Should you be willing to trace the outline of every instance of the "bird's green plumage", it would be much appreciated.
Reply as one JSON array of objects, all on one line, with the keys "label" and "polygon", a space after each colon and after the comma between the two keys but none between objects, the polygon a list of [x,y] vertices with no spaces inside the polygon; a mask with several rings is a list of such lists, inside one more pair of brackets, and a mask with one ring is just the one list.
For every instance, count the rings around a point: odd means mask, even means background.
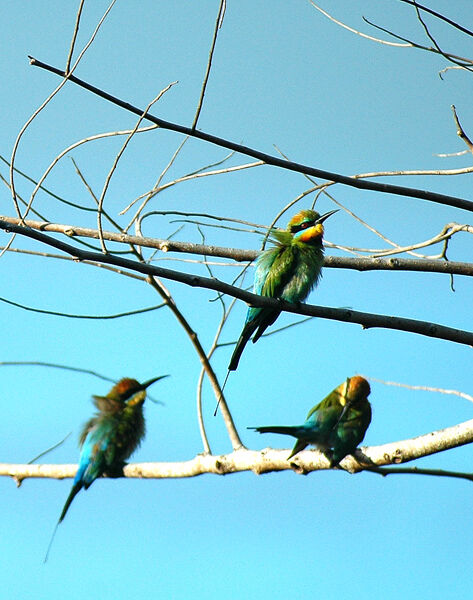
[{"label": "bird's green plumage", "polygon": [[[268,297],[278,298],[294,303],[303,301],[320,279],[324,253],[322,240],[324,232],[322,222],[335,211],[320,216],[316,211],[302,210],[291,219],[285,231],[276,229],[271,231],[271,238],[275,246],[263,252],[257,260],[253,292]],[[246,344],[254,333],[253,342],[257,341],[268,327],[278,318],[280,311],[272,308],[250,307],[247,313],[246,322],[229,364],[228,371],[236,370],[241,355]]]},{"label": "bird's green plumage", "polygon": [[292,458],[311,443],[329,455],[332,465],[336,465],[347,455],[353,453],[362,440],[371,421],[371,406],[368,400],[370,389],[368,382],[362,376],[355,376],[348,379],[337,387],[325,398],[310,410],[304,424],[297,426],[267,426],[252,428],[261,433],[274,433],[290,435],[298,439],[288,459]]},{"label": "bird's green plumage", "polygon": [[84,425],[79,438],[79,442],[81,449],[78,468],[71,491],[65,503],[52,537],[45,560],[46,560],[58,525],[65,517],[74,498],[82,488],[86,489],[99,477],[105,474],[113,477],[122,475],[125,462],[137,448],[140,444],[145,434],[145,422],[143,414],[143,406],[146,396],[146,388],[163,377],[158,377],[141,384],[134,379],[126,378],[120,380],[110,391],[106,396],[94,396],[93,400],[98,412]]}]

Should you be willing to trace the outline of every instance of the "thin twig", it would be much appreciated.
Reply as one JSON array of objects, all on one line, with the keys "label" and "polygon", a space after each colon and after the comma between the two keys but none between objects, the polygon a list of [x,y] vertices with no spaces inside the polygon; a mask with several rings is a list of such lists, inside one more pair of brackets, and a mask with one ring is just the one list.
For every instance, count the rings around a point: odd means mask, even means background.
[{"label": "thin twig", "polygon": [[[74,77],[72,74],[77,67],[85,53],[88,49],[95,39],[103,23],[117,0],[112,0],[110,4],[99,21],[88,41],[80,53],[73,66],[67,72],[63,72],[64,79],[57,87],[35,111],[22,127],[14,143],[10,160],[10,185],[13,200],[17,209],[18,216],[22,217],[16,204],[16,195],[14,181],[14,164],[18,147],[21,139],[26,130],[35,118],[62,88],[70,77]],[[23,218],[27,216],[30,204],[23,216]]]},{"label": "thin twig", "polygon": [[[122,210],[119,214],[121,215],[125,213],[138,201],[145,198],[145,200],[136,212],[128,225],[122,230],[126,232],[142,211],[145,205],[154,197],[163,191],[183,182],[205,177],[236,172],[241,170],[255,167],[264,164],[262,161],[258,161],[211,171],[203,171],[217,164],[223,164],[233,153],[216,163],[202,167],[202,168],[168,182],[161,185],[160,181],[165,172],[171,165],[174,159],[188,138],[188,135],[178,148],[171,159],[155,185],[151,190],[137,197]],[[137,227],[140,229],[142,221],[151,214],[166,214],[167,211],[152,211],[140,217]]]},{"label": "thin twig", "polygon": [[391,42],[370,36],[359,31],[351,27],[336,19],[331,15],[313,2],[313,0],[310,0],[310,2],[314,8],[315,8],[330,20],[339,26],[359,36],[372,41],[386,45],[390,46],[399,47],[414,47],[409,43],[399,43]]},{"label": "thin twig", "polygon": [[[45,219],[45,217],[38,211],[32,207],[30,209],[32,213],[36,216],[41,219]],[[25,206],[29,205],[28,204],[19,194],[17,191],[16,196],[17,201],[19,200],[21,204]],[[8,190],[10,190],[10,185],[9,183],[1,173],[0,175],[0,180],[4,183]]]},{"label": "thin twig", "polygon": [[233,449],[237,450],[244,447],[235,426],[233,419],[226,402],[223,398],[219,382],[196,333],[192,328],[187,320],[177,306],[172,297],[155,274],[147,279],[150,284],[161,296],[167,303],[169,307],[188,336],[197,353],[211,385],[214,391],[216,398],[222,398],[220,405],[222,415]]},{"label": "thin twig", "polygon": [[395,467],[391,468],[385,467],[366,467],[363,471],[379,474],[383,476],[387,476],[393,474],[411,474],[435,476],[443,477],[458,478],[473,481],[473,473],[468,473],[444,470],[436,469],[430,469],[414,467]]},{"label": "thin twig", "polygon": [[392,381],[387,381],[380,379],[374,377],[366,376],[366,379],[384,384],[385,385],[405,388],[413,390],[418,390],[445,394],[450,395],[455,395],[471,402],[473,402],[473,396],[457,390],[440,388],[433,387],[429,386],[417,385],[406,384]]},{"label": "thin twig", "polygon": [[423,10],[424,11],[441,20],[462,32],[468,35],[473,37],[473,32],[459,24],[439,13],[430,8],[420,4],[415,0],[398,0],[400,1],[413,6],[417,9]]},{"label": "thin twig", "polygon": [[76,40],[79,30],[80,21],[85,0],[80,0],[80,2],[76,17],[76,21],[74,27],[72,38],[68,55],[66,62],[65,73],[69,73],[75,45]]},{"label": "thin twig", "polygon": [[192,125],[192,129],[196,128],[202,107],[206,89],[210,73],[212,62],[214,52],[218,34],[218,32],[222,25],[226,6],[226,0],[221,0],[215,25],[207,66],[203,82],[200,96],[195,116]]},{"label": "thin twig", "polygon": [[[114,273],[140,281],[146,281],[146,277],[121,269],[93,261],[83,261],[83,264],[89,265],[109,271]],[[14,248],[9,247],[6,251],[12,252],[45,258],[52,258],[57,260],[74,261],[74,257],[50,253]],[[0,245],[0,250],[3,249]]]},{"label": "thin twig", "polygon": [[135,231],[137,235],[141,235],[141,220],[136,221],[150,200],[160,192],[162,188],[160,186],[162,179],[174,163],[179,154],[189,138],[187,135],[180,143],[168,162],[160,174],[156,183],[153,187],[153,189],[135,199],[119,212],[120,216],[124,214],[138,201],[143,198],[145,198],[137,210],[128,224],[123,230],[124,232],[128,232],[129,228],[136,222]]},{"label": "thin twig", "polygon": [[417,17],[423,28],[425,33],[434,45],[439,54],[443,56],[456,65],[464,69],[471,71],[471,68],[467,66],[461,62],[453,58],[447,53],[442,50],[434,37],[431,33],[427,25],[423,19],[420,10],[420,4],[414,3]]},{"label": "thin twig", "polygon": [[72,432],[69,432],[62,440],[56,443],[52,446],[43,451],[28,462],[27,464],[31,464],[35,463],[38,459],[49,453],[55,449],[63,444],[70,436]]},{"label": "thin twig", "polygon": [[464,130],[459,121],[457,114],[456,109],[454,105],[451,106],[451,107],[453,114],[454,119],[457,129],[457,135],[464,141],[467,146],[469,151],[473,154],[473,143],[467,135]]},{"label": "thin twig", "polygon": [[[62,158],[74,149],[89,142],[105,138],[131,134],[131,130],[125,130],[123,131],[106,132],[86,137],[72,144],[62,151],[56,156],[44,172],[38,182],[35,181],[23,173],[19,171],[18,172],[29,179],[36,184],[30,198],[30,206],[39,188],[56,199],[65,204],[84,211],[96,212],[96,208],[90,207],[84,207],[66,200],[44,188],[43,183],[51,171]],[[138,129],[135,133],[147,132],[157,128],[156,124]]]},{"label": "thin twig", "polygon": [[105,180],[99,200],[97,211],[97,226],[99,233],[100,244],[104,253],[108,253],[107,252],[102,232],[102,213],[104,200],[112,177],[117,167],[119,161],[123,155],[128,145],[138,130],[144,116],[147,112],[163,95],[166,91],[170,89],[171,85],[166,87],[149,103],[133,129],[126,139],[116,156]]},{"label": "thin twig", "polygon": [[116,379],[111,378],[103,375],[93,370],[76,367],[54,363],[39,361],[1,361],[0,366],[37,366],[53,368],[92,375],[93,376],[105,381],[110,382],[116,383]]},{"label": "thin twig", "polygon": [[27,306],[4,298],[0,297],[0,302],[8,304],[24,310],[37,313],[76,319],[106,320],[126,317],[149,312],[160,309],[166,305],[163,303],[155,306],[109,315],[84,315],[67,313],[36,308]]},{"label": "thin twig", "polygon": [[[393,37],[409,44],[414,48],[437,54],[440,52],[437,49],[430,46],[428,47],[421,44],[417,43],[412,40],[406,38],[370,21],[370,20],[363,16],[363,20],[369,25]],[[468,66],[473,64],[473,60],[459,56],[453,54],[448,52],[444,52],[440,54],[448,60],[454,59],[456,61],[462,61],[462,63],[456,63],[458,64],[462,64],[461,68],[471,71],[470,67]]]}]

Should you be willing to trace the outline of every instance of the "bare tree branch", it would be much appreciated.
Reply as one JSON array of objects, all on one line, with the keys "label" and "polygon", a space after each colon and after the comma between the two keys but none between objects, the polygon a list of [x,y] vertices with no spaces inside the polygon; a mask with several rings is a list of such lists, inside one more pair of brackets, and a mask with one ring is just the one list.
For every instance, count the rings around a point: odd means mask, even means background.
[{"label": "bare tree branch", "polygon": [[76,41],[79,30],[80,21],[85,0],[80,0],[79,7],[76,16],[76,20],[74,28],[68,56],[66,61],[66,65],[65,72],[69,73],[75,46]]},{"label": "bare tree branch", "polygon": [[359,36],[372,41],[382,44],[390,46],[407,48],[411,48],[414,46],[408,42],[403,43],[399,43],[391,42],[374,37],[363,33],[356,29],[355,29],[336,19],[330,14],[317,5],[313,0],[309,0],[312,6],[330,20],[339,26]]},{"label": "bare tree branch", "polygon": [[101,374],[93,370],[60,364],[41,361],[1,361],[0,366],[37,366],[53,368],[92,375],[93,376],[105,381],[115,383],[117,382],[117,379],[111,378]]},{"label": "bare tree branch", "polygon": [[[31,123],[43,109],[61,89],[69,77],[73,77],[72,74],[77,67],[85,53],[96,38],[97,34],[116,1],[112,0],[110,4],[99,21],[89,39],[81,51],[73,66],[63,73],[65,78],[37,109],[36,109],[23,126],[18,134],[13,147],[10,162],[10,186],[12,197],[18,216],[21,216],[16,199],[16,195],[14,177],[14,166],[16,154],[19,146],[20,140]],[[31,202],[22,216],[26,217],[29,211]],[[76,22],[75,30],[78,25]]]},{"label": "bare tree branch", "polygon": [[453,105],[451,106],[452,110],[454,119],[457,129],[457,135],[464,141],[467,146],[469,151],[473,154],[473,144],[469,137],[468,137],[460,123],[457,115],[455,106]]},{"label": "bare tree branch", "polygon": [[[339,268],[352,269],[360,271],[381,270],[390,270],[432,272],[470,276],[473,276],[473,263],[420,259],[412,259],[392,258],[388,259],[372,258],[361,258],[326,256],[324,262],[324,268]],[[104,240],[157,249],[166,253],[171,252],[204,255],[230,259],[241,262],[253,262],[259,255],[260,251],[191,243],[171,240],[128,235],[121,233],[102,231]],[[32,229],[57,233],[61,233],[70,237],[78,236],[99,239],[99,234],[96,229],[85,228],[74,225],[51,223],[44,221],[24,220],[25,225]],[[0,215],[0,229],[8,230],[9,225],[20,225],[21,219]],[[464,225],[461,229],[473,233],[473,227]]]},{"label": "bare tree branch", "polygon": [[[245,471],[251,471],[257,475],[276,471],[291,470],[301,474],[306,474],[314,471],[331,469],[330,462],[324,454],[317,450],[304,450],[291,460],[286,460],[291,450],[284,450],[268,448],[259,451],[243,448],[226,455],[198,455],[189,461],[165,463],[139,463],[126,465],[123,476],[131,478],[149,478],[154,479],[191,477],[207,473],[222,475]],[[473,419],[457,425],[417,437],[377,446],[363,447],[356,451],[355,456],[347,456],[340,464],[341,468],[351,473],[357,473],[370,468],[404,463],[473,442]],[[77,465],[42,465],[0,464],[0,476],[13,477],[19,485],[25,478],[47,478],[62,479],[75,477]]]},{"label": "bare tree branch", "polygon": [[374,23],[365,17],[362,17],[367,24],[390,35],[396,39],[402,40],[414,48],[419,49],[437,54],[439,54],[448,60],[454,62],[458,65],[462,65],[459,68],[470,71],[473,71],[470,67],[473,63],[471,59],[463,57],[447,52],[440,52],[437,48],[430,46],[425,46],[414,41],[397,34],[390,30]]},{"label": "bare tree branch", "polygon": [[417,0],[398,0],[401,2],[412,5],[417,9],[424,11],[441,20],[453,27],[466,34],[473,37],[473,32],[464,27],[450,19],[428,7],[425,6],[417,2]]},{"label": "bare tree branch", "polygon": [[[162,128],[188,135],[253,157],[268,164],[289,170],[314,176],[357,188],[422,199],[433,202],[447,205],[473,212],[473,202],[465,199],[422,190],[358,179],[296,163],[287,161],[253,149],[201,131],[166,121],[147,113],[143,117]],[[70,74],[68,80],[141,117],[145,111],[119,99],[104,91]],[[47,70],[65,78],[65,73],[58,69],[29,56],[30,64]]]},{"label": "bare tree branch", "polygon": [[468,473],[452,471],[448,471],[439,469],[428,469],[415,467],[407,468],[409,467],[399,468],[395,467],[391,468],[383,467],[364,468],[365,472],[370,472],[378,474],[384,477],[393,474],[412,474],[434,476],[455,478],[464,479],[469,481],[473,481],[473,473]]},{"label": "bare tree branch", "polygon": [[59,311],[55,311],[31,307],[0,297],[0,301],[5,303],[27,311],[54,316],[77,319],[104,320],[120,318],[149,312],[157,310],[165,306],[165,303],[149,307],[117,313],[110,315],[86,315],[67,313]]},{"label": "bare tree branch", "polygon": [[454,395],[466,400],[473,402],[473,396],[457,390],[440,388],[436,387],[422,385],[418,385],[406,384],[394,381],[387,381],[380,379],[374,377],[366,376],[366,379],[384,384],[385,385],[405,388],[407,389],[419,391],[426,391],[436,393],[441,393],[447,395]]},{"label": "bare tree branch", "polygon": [[[115,265],[155,277],[173,280],[194,287],[201,287],[227,294],[244,301],[253,306],[266,306],[293,313],[360,324],[365,328],[379,327],[400,330],[468,345],[473,346],[473,332],[452,328],[437,324],[418,320],[367,313],[346,309],[330,308],[304,304],[295,304],[268,297],[259,296],[215,279],[192,275],[139,262],[108,254],[104,255],[79,249],[38,231],[22,226],[14,225],[0,220],[0,228],[17,233],[36,240],[63,251],[79,260],[90,260]],[[201,359],[206,359],[205,352]]]},{"label": "bare tree branch", "polygon": [[213,56],[217,39],[219,29],[221,28],[226,8],[226,0],[220,0],[220,3],[213,36],[211,44],[211,48],[209,54],[206,71],[196,112],[192,126],[192,130],[196,128],[202,107],[211,68]]}]

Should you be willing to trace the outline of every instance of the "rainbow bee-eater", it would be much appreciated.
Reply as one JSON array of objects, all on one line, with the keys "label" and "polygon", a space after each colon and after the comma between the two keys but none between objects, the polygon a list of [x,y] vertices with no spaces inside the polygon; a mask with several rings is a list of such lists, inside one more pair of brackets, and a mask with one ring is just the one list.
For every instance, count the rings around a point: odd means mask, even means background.
[{"label": "rainbow bee-eater", "polygon": [[79,437],[79,444],[81,448],[79,463],[72,487],[55,528],[45,557],[46,561],[58,525],[63,521],[72,502],[79,491],[83,488],[87,490],[95,480],[105,474],[113,477],[122,475],[125,462],[139,446],[145,434],[145,422],[143,414],[143,406],[146,396],[146,390],[150,385],[167,375],[151,379],[142,384],[132,378],[123,378],[114,386],[106,396],[93,396],[93,400],[98,412],[85,424]]},{"label": "rainbow bee-eater", "polygon": [[[257,260],[253,292],[260,295],[284,300],[295,303],[304,301],[310,292],[320,279],[324,256],[323,237],[324,231],[323,222],[336,211],[331,211],[322,215],[312,210],[302,210],[290,219],[286,230],[272,229],[271,234],[272,240],[276,245],[262,253]],[[274,323],[280,313],[279,309],[249,306],[245,324],[230,361],[228,371],[236,370],[242,353],[248,341],[254,333],[253,343],[259,339],[269,325]]]},{"label": "rainbow bee-eater", "polygon": [[275,426],[249,427],[261,433],[274,433],[290,435],[297,438],[296,444],[288,457],[290,459],[310,444],[314,445],[326,454],[332,466],[336,466],[344,457],[354,452],[363,439],[371,420],[371,406],[368,400],[370,389],[369,383],[362,377],[357,375],[347,379],[318,404],[311,409],[304,424],[297,426]]}]

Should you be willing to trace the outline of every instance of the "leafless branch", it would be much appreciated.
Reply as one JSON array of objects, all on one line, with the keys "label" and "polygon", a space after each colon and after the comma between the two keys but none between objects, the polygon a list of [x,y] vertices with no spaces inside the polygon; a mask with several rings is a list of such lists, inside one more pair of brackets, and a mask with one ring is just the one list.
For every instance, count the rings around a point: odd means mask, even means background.
[{"label": "leafless branch", "polygon": [[160,174],[156,183],[152,190],[149,191],[136,198],[118,213],[121,215],[125,214],[136,202],[144,198],[143,202],[141,204],[126,227],[122,230],[127,233],[129,229],[135,222],[135,231],[137,234],[141,234],[140,226],[142,221],[138,219],[148,202],[161,191],[160,185],[163,178],[174,163],[181,150],[189,138],[187,135],[181,142]]},{"label": "leafless branch", "polygon": [[206,72],[204,78],[200,96],[196,112],[192,126],[192,130],[196,128],[202,107],[211,68],[213,56],[219,30],[222,26],[226,7],[226,0],[221,0],[220,3],[213,36],[207,64]]},{"label": "leafless branch", "polygon": [[[243,447],[241,440],[237,431],[231,414],[227,404],[223,396],[221,388],[216,375],[201,344],[197,334],[192,328],[189,322],[178,308],[173,299],[160,280],[158,279],[161,275],[149,273],[148,282],[162,297],[188,336],[198,355],[199,359],[213,389],[216,397],[220,399],[220,409],[233,449],[236,450]],[[142,263],[137,263],[146,266]]]},{"label": "leafless branch", "polygon": [[473,396],[457,390],[447,389],[428,386],[407,384],[402,383],[393,381],[387,381],[379,379],[374,377],[367,376],[365,377],[371,381],[375,381],[386,385],[405,388],[413,390],[425,391],[445,394],[448,395],[455,395],[471,402],[473,402]]},{"label": "leafless branch", "polygon": [[[200,287],[227,294],[244,301],[253,306],[266,306],[293,313],[310,316],[360,324],[365,328],[380,327],[405,331],[473,346],[473,332],[462,330],[428,322],[384,315],[378,315],[346,309],[331,308],[302,304],[295,304],[272,298],[259,296],[218,280],[188,274],[111,255],[104,255],[79,249],[33,229],[13,224],[0,220],[0,228],[20,234],[63,251],[79,260],[90,260],[110,264],[155,277],[174,280],[193,287]],[[218,388],[218,383],[215,377],[214,383]],[[196,334],[191,333],[193,340]]]},{"label": "leafless branch", "polygon": [[437,54],[439,54],[448,60],[455,62],[455,64],[461,65],[459,68],[470,71],[472,70],[470,67],[473,63],[471,59],[459,56],[449,52],[443,52],[432,46],[425,46],[399,35],[388,29],[374,23],[365,17],[362,17],[367,24],[387,34],[408,44],[414,48]]},{"label": "leafless branch", "polygon": [[57,311],[48,310],[31,307],[0,297],[0,301],[24,310],[37,313],[76,319],[105,320],[120,318],[140,314],[157,310],[165,306],[163,303],[155,306],[118,313],[111,315],[88,315],[74,314]]},{"label": "leafless branch", "polygon": [[72,432],[69,432],[63,439],[48,448],[40,453],[28,462],[28,464],[32,464],[34,463],[41,458],[63,444],[70,436]]},{"label": "leafless branch", "polygon": [[[320,7],[310,0],[312,6],[334,23],[339,26],[361,37],[380,44],[400,48],[414,48],[436,53],[443,55],[447,60],[451,60],[460,66],[457,68],[468,68],[466,64],[472,64],[472,60],[454,55],[450,53],[441,51],[438,47],[435,48],[422,45],[396,34],[389,30],[373,23],[363,16],[363,20],[369,25],[397,39],[401,40],[401,42],[391,42],[368,35],[338,20]],[[421,6],[415,3],[419,9]],[[457,61],[462,61],[461,63]]]},{"label": "leafless branch", "polygon": [[457,129],[457,135],[464,141],[467,146],[469,151],[473,154],[473,143],[467,135],[464,130],[459,121],[457,114],[456,109],[454,105],[451,106],[452,110],[454,119]]},{"label": "leafless branch", "polygon": [[[14,179],[14,164],[16,155],[20,141],[25,132],[31,123],[44,108],[61,89],[67,81],[69,77],[73,77],[72,74],[80,62],[83,56],[95,39],[103,23],[117,0],[112,0],[102,17],[98,23],[89,39],[80,53],[73,66],[63,73],[65,79],[60,83],[57,87],[34,112],[22,127],[15,141],[12,151],[10,162],[10,187],[14,204],[17,211],[18,216],[22,217],[16,201],[16,195]],[[23,216],[26,217],[28,213],[28,207]]]},{"label": "leafless branch", "polygon": [[[357,188],[422,199],[466,210],[473,212],[473,202],[468,200],[446,195],[413,188],[408,188],[350,177],[297,163],[287,161],[253,149],[195,129],[169,122],[146,113],[144,118],[166,129],[187,135],[251,156],[268,164],[293,171],[307,174]],[[111,95],[104,91],[74,76],[69,76],[68,80],[139,116],[143,115],[144,111]],[[64,72],[30,56],[30,62],[33,66],[37,66],[63,77],[65,76]]]},{"label": "leafless branch", "polygon": [[[206,473],[222,475],[245,471],[251,471],[258,475],[271,472],[289,470],[303,475],[314,471],[331,469],[330,463],[326,456],[317,450],[304,450],[291,460],[287,460],[290,449],[279,450],[268,448],[259,451],[242,448],[229,454],[223,455],[214,455],[200,454],[187,461],[167,463],[139,463],[127,465],[124,469],[124,477],[153,479],[194,477]],[[389,443],[379,446],[362,447],[352,456],[348,456],[341,462],[340,467],[350,473],[357,473],[376,467],[401,464],[473,442],[473,419],[460,424],[410,439]],[[14,478],[19,485],[25,478],[47,478],[62,479],[75,477],[77,465],[40,465],[0,464],[0,476],[8,476]]]},{"label": "leafless branch", "polygon": [[415,2],[414,4],[417,16],[417,17],[423,28],[426,35],[430,39],[438,53],[443,56],[448,60],[452,62],[459,67],[471,71],[471,68],[458,60],[454,58],[448,53],[443,51],[428,27],[421,14],[420,6]]},{"label": "leafless branch", "polygon": [[365,468],[366,472],[376,473],[382,476],[387,476],[393,474],[412,474],[433,476],[455,478],[464,479],[469,481],[473,481],[473,473],[469,473],[434,469],[429,469],[414,467],[409,468],[407,467],[395,467],[391,468],[383,467],[374,467],[372,468]]},{"label": "leafless branch", "polygon": [[[324,268],[339,268],[352,269],[360,271],[381,270],[391,270],[427,272],[473,276],[473,263],[421,259],[419,260],[396,258],[385,259],[375,258],[361,258],[326,256],[324,262]],[[165,253],[185,253],[211,256],[234,260],[240,262],[252,262],[259,256],[260,251],[190,243],[170,240],[127,235],[122,233],[103,231],[104,238],[108,241],[130,244],[141,247],[153,248]],[[32,229],[57,233],[61,233],[71,238],[76,237],[84,237],[98,239],[98,230],[80,227],[73,225],[51,223],[44,221],[25,220],[25,225]],[[0,229],[8,230],[10,225],[20,225],[21,219],[5,216],[0,216]],[[461,230],[473,233],[473,226],[459,226]]]},{"label": "leafless branch", "polygon": [[80,21],[85,0],[80,0],[79,7],[76,16],[76,20],[71,41],[70,47],[66,63],[65,73],[69,73],[75,45],[77,37],[79,30]]},{"label": "leafless branch", "polygon": [[473,32],[443,15],[437,12],[432,9],[421,4],[415,0],[398,0],[401,2],[412,5],[416,8],[428,13],[464,33],[468,35],[473,37]]},{"label": "leafless branch", "polygon": [[42,361],[1,361],[0,366],[37,366],[53,368],[92,375],[93,376],[105,381],[115,383],[117,382],[117,380],[106,376],[99,373],[93,370],[76,367],[72,366],[46,362]]},{"label": "leafless branch", "polygon": [[349,26],[334,17],[311,0],[310,1],[311,5],[315,8],[322,14],[337,25],[359,36],[372,41],[382,44],[390,46],[399,47],[413,47],[412,43],[399,43],[391,42],[370,36],[361,32],[360,31]]}]

